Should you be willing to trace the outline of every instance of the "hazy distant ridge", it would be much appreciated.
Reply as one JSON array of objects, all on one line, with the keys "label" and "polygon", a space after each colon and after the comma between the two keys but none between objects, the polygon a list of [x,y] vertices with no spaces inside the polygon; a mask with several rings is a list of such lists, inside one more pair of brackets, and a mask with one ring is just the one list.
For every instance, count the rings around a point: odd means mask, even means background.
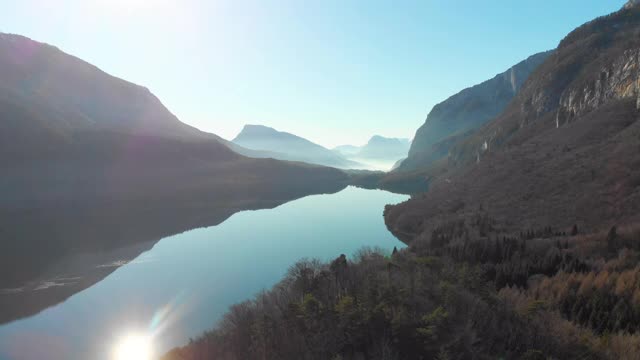
[{"label": "hazy distant ridge", "polygon": [[347,159],[343,156],[299,136],[289,133],[280,131],[266,126],[258,125],[245,125],[241,132],[231,142],[235,144],[252,150],[268,152],[275,158],[283,160],[300,161],[309,163],[342,168],[352,168],[358,166],[357,162],[351,161]]}]

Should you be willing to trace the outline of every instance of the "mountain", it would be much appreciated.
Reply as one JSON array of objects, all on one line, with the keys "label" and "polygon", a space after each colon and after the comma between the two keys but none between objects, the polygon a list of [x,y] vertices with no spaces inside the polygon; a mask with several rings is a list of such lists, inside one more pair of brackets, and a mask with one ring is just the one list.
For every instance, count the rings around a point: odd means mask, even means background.
[{"label": "mountain", "polygon": [[430,189],[424,195],[388,209],[386,219],[389,227],[407,238],[427,237],[436,225],[459,219],[468,219],[482,209],[502,227],[511,230],[549,226],[566,227],[575,224],[588,230],[599,230],[617,224],[637,221],[640,207],[640,152],[640,124],[639,119],[640,101],[640,8],[633,2],[618,12],[599,18],[576,29],[561,41],[557,50],[534,71],[516,96],[500,115],[474,132],[451,145],[446,161],[429,171]]},{"label": "mountain", "polygon": [[[640,5],[634,0],[619,11],[584,24],[563,39],[554,53],[532,73],[517,95],[502,113],[469,136],[456,142],[451,146],[446,160],[428,170],[429,190],[406,202],[385,208],[385,218],[388,228],[412,246],[415,252],[427,255],[440,254],[456,260],[460,266],[476,266],[483,269],[479,276],[495,290],[505,309],[526,315],[527,322],[541,324],[542,333],[553,334],[566,344],[554,349],[568,349],[569,338],[578,334],[604,346],[587,345],[582,349],[600,359],[623,359],[632,351],[640,303],[635,284],[627,287],[625,280],[637,270],[640,218],[640,35]],[[584,355],[547,356],[540,354],[539,358],[580,358]],[[536,347],[543,353],[555,347]],[[616,338],[615,344],[608,342],[609,336]]]},{"label": "mountain", "polygon": [[180,137],[204,136],[200,131],[181,122],[163,106],[157,98],[147,89],[106,74],[94,66],[67,54],[52,46],[36,42],[18,35],[0,34],[0,86],[2,98],[20,103],[31,102],[47,106],[55,110],[57,115],[62,115],[63,119],[57,117],[47,120],[46,124],[49,129],[57,128],[59,133],[62,129],[123,131],[128,133]]},{"label": "mountain", "polygon": [[[347,185],[348,175],[335,169],[270,159],[250,159],[230,150],[218,136],[202,132],[181,122],[147,89],[112,76],[91,65],[56,48],[18,35],[0,34],[0,188],[2,195],[0,208],[0,289],[17,288],[45,275],[61,260],[82,252],[105,252],[124,246],[151,241],[192,228],[211,225],[240,210],[272,207],[289,200],[316,193],[333,192]],[[5,304],[7,294],[0,293],[0,303]],[[12,318],[3,312],[0,321]],[[47,297],[42,292],[33,296]]]},{"label": "mountain", "polygon": [[258,125],[245,125],[241,132],[231,142],[248,149],[270,153],[274,158],[284,160],[297,161],[341,168],[350,168],[359,166],[356,162],[348,160],[342,156],[328,149],[303,138],[286,132],[281,132],[269,127]]},{"label": "mountain", "polygon": [[300,261],[274,288],[232,308],[214,330],[167,354],[164,359],[198,359],[203,353],[217,359],[276,357],[287,359],[309,358],[346,359],[492,359],[635,359],[640,325],[640,293],[638,289],[640,246],[640,28],[640,1],[630,1],[622,10],[580,26],[559,43],[558,49],[534,70],[505,109],[475,131],[449,137],[446,158],[425,168],[431,188],[403,203],[386,207],[383,214],[390,230],[409,245],[390,254],[367,249],[348,260],[344,254],[329,262]]},{"label": "mountain", "polygon": [[518,92],[529,75],[553,53],[549,51],[536,54],[510,68],[506,71],[485,82],[463,90],[435,106],[428,115],[424,124],[417,130],[406,160],[397,169],[401,171],[410,171],[424,167],[446,155],[448,150],[447,138],[468,132],[479,127],[501,113]]},{"label": "mountain", "polygon": [[[47,114],[40,117],[39,124],[27,124],[28,119],[10,126],[22,136],[21,141],[3,141],[5,146],[12,144],[23,146],[23,151],[32,148],[33,143],[40,143],[38,136],[45,136],[51,141],[69,136],[69,131],[112,131],[130,134],[160,136],[166,138],[208,139],[220,142],[235,152],[249,157],[260,158],[271,157],[272,154],[243,148],[214,134],[202,132],[180,121],[146,88],[112,76],[91,65],[52,46],[34,41],[23,36],[0,33],[0,100],[14,108],[24,103],[33,108],[31,114]],[[5,135],[13,134],[6,129]],[[47,139],[39,139],[46,143]]]},{"label": "mountain", "polygon": [[357,155],[360,150],[363,147],[351,145],[342,145],[334,148],[332,150],[345,157],[349,157]]},{"label": "mountain", "polygon": [[400,159],[406,158],[409,147],[411,143],[409,139],[393,138],[388,138],[378,135],[374,135],[364,146],[342,145],[333,149],[333,151],[351,160],[356,161],[361,164],[363,169],[379,171],[388,171],[393,169]]},{"label": "mountain", "polygon": [[[640,244],[640,1],[631,1],[617,12],[580,26],[559,43],[558,49],[537,67],[502,111],[474,131],[447,137],[446,158],[423,169],[431,187],[401,204],[384,207],[385,224],[409,247],[391,252],[365,250],[348,260],[344,254],[325,264],[307,260],[297,263],[273,289],[231,308],[218,326],[190,343],[167,354],[164,359],[198,359],[203,353],[217,359],[280,357],[284,359],[312,358],[343,359],[490,359],[635,359],[640,325],[640,293],[638,289]],[[376,174],[363,174],[368,182]]]},{"label": "mountain", "polygon": [[406,156],[412,141],[408,139],[396,138],[388,138],[376,135],[370,139],[366,145],[362,147],[356,156],[362,158],[376,159],[397,160]]},{"label": "mountain", "polygon": [[636,6],[640,5],[640,0],[630,0],[624,5],[624,9],[628,9],[633,7]]}]

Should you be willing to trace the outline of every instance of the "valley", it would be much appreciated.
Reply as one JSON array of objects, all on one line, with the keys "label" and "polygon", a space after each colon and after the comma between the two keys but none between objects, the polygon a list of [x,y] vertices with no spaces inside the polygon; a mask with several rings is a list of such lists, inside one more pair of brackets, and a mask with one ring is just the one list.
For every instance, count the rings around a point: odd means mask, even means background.
[{"label": "valley", "polygon": [[[272,209],[241,211],[218,223],[201,224],[201,228],[182,232],[172,236],[168,234],[161,239],[110,250],[93,249],[63,258],[51,270],[54,274],[43,275],[37,286],[55,282],[67,284],[38,290],[27,288],[15,293],[0,293],[0,301],[3,319],[30,316],[0,326],[0,358],[20,357],[30,359],[41,357],[45,348],[31,348],[30,343],[52,341],[60,346],[46,348],[46,358],[53,360],[91,358],[99,360],[109,360],[109,348],[115,340],[113,335],[128,329],[147,329],[157,334],[155,341],[158,356],[200,334],[221,318],[230,306],[278,282],[292,264],[302,258],[332,258],[336,252],[355,253],[363,247],[391,249],[404,246],[388,232],[380,215],[380,209],[386,204],[400,202],[408,197],[384,192],[350,187],[333,194],[309,196],[280,205]],[[139,219],[133,214],[130,221],[119,225],[130,227]],[[337,214],[335,208],[343,209]]]},{"label": "valley", "polygon": [[[462,116],[443,117],[450,129],[440,134],[435,116],[446,103],[436,106],[414,140],[408,158],[396,170],[369,181],[383,188],[429,187],[427,191],[415,191],[409,201],[385,207],[384,216],[388,229],[409,246],[397,252],[372,252],[348,259],[339,256],[325,263],[299,263],[277,288],[231,310],[213,331],[205,333],[193,343],[169,353],[165,359],[223,358],[257,358],[411,359],[521,358],[526,359],[638,359],[637,313],[638,199],[635,164],[638,154],[638,84],[637,37],[640,9],[634,1],[620,10],[587,23],[563,38],[556,50],[536,55],[512,69],[510,80],[518,79],[504,99],[485,101],[494,92],[468,89],[447,101],[469,103],[486,101],[491,109],[486,115],[466,114],[459,104],[450,108]],[[492,82],[510,78],[499,74]]]},{"label": "valley", "polygon": [[[178,118],[149,88],[124,80],[54,46],[19,35],[0,33],[0,360],[240,360],[569,359],[640,360],[640,30],[640,1],[630,0],[589,21],[569,15],[589,13],[563,3],[553,15],[548,4],[522,5],[523,11],[550,23],[523,28],[527,17],[509,17],[509,33],[490,31],[505,26],[494,3],[473,10],[482,21],[466,28],[458,23],[475,21],[462,5],[401,5],[389,10],[323,4],[302,22],[303,10],[292,6],[254,12],[223,1],[215,12],[201,4],[189,6],[221,18],[183,30],[190,34],[164,56],[130,72],[125,65],[141,64],[132,56],[114,64],[112,55],[93,47],[93,56],[119,70],[151,81],[177,110]],[[103,21],[117,13],[122,24],[134,19],[143,23],[159,8],[140,1],[121,13],[98,11]],[[410,138],[403,119],[434,99],[431,109]],[[166,40],[156,36],[143,47],[150,51]],[[529,32],[558,45],[542,47]]]}]

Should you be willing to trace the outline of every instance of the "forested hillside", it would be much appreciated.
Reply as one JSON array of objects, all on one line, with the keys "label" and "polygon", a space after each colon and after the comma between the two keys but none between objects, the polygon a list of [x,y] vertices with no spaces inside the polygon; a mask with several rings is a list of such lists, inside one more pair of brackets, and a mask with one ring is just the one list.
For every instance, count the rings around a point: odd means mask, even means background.
[{"label": "forested hillside", "polygon": [[640,124],[638,120],[640,85],[640,8],[635,0],[619,11],[581,26],[562,40],[557,50],[536,69],[501,114],[474,132],[452,140],[445,159],[413,174],[430,183],[429,191],[416,194],[407,202],[385,208],[384,215],[388,228],[410,247],[387,255],[378,251],[363,251],[350,262],[343,255],[326,264],[309,260],[298,263],[278,286],[248,302],[235,306],[215,330],[168,354],[165,359],[497,359],[640,359],[640,267],[640,189],[639,172]]},{"label": "forested hillside", "polygon": [[214,330],[165,356],[165,360],[190,359],[522,359],[636,359],[640,350],[640,337],[636,334],[640,320],[640,296],[637,285],[640,280],[637,264],[640,254],[640,230],[636,227],[613,229],[604,233],[582,234],[577,226],[567,229],[525,229],[517,233],[504,233],[495,226],[496,222],[485,214],[467,223],[459,222],[443,225],[435,230],[428,241],[413,242],[407,250],[385,253],[379,250],[363,249],[350,261],[343,255],[328,264],[306,259],[291,267],[285,279],[270,291],[260,294],[253,300],[234,306]]}]

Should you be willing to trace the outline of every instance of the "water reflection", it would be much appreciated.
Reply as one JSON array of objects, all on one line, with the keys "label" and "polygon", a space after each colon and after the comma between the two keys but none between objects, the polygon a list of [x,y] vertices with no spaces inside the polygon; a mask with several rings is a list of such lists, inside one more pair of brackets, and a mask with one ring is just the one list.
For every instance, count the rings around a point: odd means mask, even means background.
[{"label": "water reflection", "polygon": [[[32,315],[48,307],[63,301],[72,295],[85,289],[98,282],[113,272],[117,268],[130,262],[142,253],[152,248],[155,241],[142,242],[116,249],[97,252],[82,252],[59,257],[45,272],[17,288],[10,288],[0,289],[0,321],[6,322]],[[136,258],[136,262],[145,260]]]},{"label": "water reflection", "polygon": [[[117,269],[102,281],[62,303],[35,316],[0,327],[0,358],[19,353],[21,359],[42,359],[38,353],[29,353],[28,344],[43,344],[51,350],[44,359],[85,359],[108,360],[113,351],[113,342],[127,329],[143,329],[154,332],[154,346],[161,353],[176,345],[183,344],[204,330],[209,329],[231,304],[249,298],[262,289],[272,286],[296,260],[305,257],[330,259],[342,253],[351,254],[363,246],[379,246],[389,249],[402,245],[385,228],[382,213],[385,204],[401,202],[407,197],[386,192],[349,188],[337,194],[312,196],[288,203],[272,210],[248,211],[236,214],[218,226],[191,231],[164,239],[133,261]],[[114,258],[101,264],[113,264]],[[107,266],[95,269],[114,269]]]}]

